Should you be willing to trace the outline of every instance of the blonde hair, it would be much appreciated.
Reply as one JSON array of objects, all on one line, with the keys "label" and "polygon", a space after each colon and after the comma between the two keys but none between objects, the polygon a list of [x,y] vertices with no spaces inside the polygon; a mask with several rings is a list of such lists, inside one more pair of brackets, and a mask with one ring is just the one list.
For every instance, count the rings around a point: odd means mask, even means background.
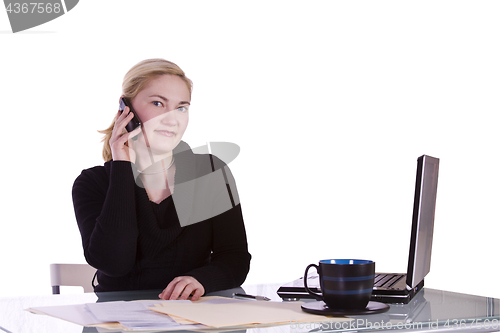
[{"label": "blonde hair", "polygon": [[[125,74],[122,85],[122,93],[124,97],[131,101],[136,97],[138,93],[144,89],[148,85],[150,81],[162,75],[177,75],[185,82],[191,96],[192,88],[192,81],[187,78],[183,70],[175,64],[169,61],[162,59],[148,59],[140,62],[134,66]],[[112,160],[111,148],[109,142],[115,123],[114,119],[112,123],[107,129],[97,132],[104,134],[102,141],[103,145],[102,157],[106,162]]]}]

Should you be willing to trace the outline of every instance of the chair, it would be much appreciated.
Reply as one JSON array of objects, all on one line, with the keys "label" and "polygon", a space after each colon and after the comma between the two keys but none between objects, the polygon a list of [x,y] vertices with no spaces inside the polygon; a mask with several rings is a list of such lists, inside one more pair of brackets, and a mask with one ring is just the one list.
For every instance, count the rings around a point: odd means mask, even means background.
[{"label": "chair", "polygon": [[60,286],[79,286],[83,287],[85,293],[89,292],[93,292],[92,280],[93,280],[96,270],[96,269],[91,266],[87,264],[50,264],[50,273],[52,290],[52,294],[60,294]]}]

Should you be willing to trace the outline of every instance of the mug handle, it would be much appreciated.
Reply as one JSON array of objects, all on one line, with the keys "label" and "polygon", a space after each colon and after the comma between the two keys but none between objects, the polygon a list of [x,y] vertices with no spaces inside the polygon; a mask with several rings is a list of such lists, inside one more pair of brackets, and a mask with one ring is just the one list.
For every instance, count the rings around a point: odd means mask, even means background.
[{"label": "mug handle", "polygon": [[324,300],[323,299],[322,295],[317,294],[310,290],[307,284],[308,272],[309,268],[313,266],[317,269],[316,270],[318,273],[319,275],[319,269],[318,265],[314,264],[309,264],[311,265],[308,265],[305,271],[304,278],[304,286],[307,292],[317,300],[320,301]]}]

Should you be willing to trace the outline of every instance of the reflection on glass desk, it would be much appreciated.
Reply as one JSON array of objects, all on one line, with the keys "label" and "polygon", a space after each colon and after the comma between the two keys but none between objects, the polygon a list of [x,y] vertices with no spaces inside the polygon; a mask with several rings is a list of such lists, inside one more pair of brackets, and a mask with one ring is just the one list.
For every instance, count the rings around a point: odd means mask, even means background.
[{"label": "reflection on glass desk", "polygon": [[[263,328],[255,328],[238,331],[252,333],[294,333],[327,331],[373,331],[394,330],[424,332],[448,331],[473,332],[495,332],[500,331],[500,300],[491,298],[470,295],[424,288],[409,304],[403,305],[392,304],[387,312],[380,314],[360,316],[352,316],[353,320],[349,322],[293,323],[278,326]],[[0,332],[8,332],[17,333],[34,332],[38,333],[47,332],[111,332],[107,330],[84,327],[45,315],[36,315],[23,310],[31,307],[88,303],[124,300],[133,300],[156,299],[160,290],[149,291],[115,292],[94,294],[94,293],[63,295],[52,295],[10,298],[0,298]],[[276,292],[281,284],[263,284],[261,285],[244,285],[243,287],[209,294],[231,297],[234,292],[240,292],[256,295],[266,296],[275,301],[282,301]]]}]

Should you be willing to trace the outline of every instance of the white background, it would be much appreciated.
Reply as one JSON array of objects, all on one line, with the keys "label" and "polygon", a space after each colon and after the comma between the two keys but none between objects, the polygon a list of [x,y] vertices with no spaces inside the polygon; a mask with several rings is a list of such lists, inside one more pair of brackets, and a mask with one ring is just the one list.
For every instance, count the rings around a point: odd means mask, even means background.
[{"label": "white background", "polygon": [[247,283],[286,282],[301,276],[306,265],[326,258],[359,258],[376,260],[377,271],[406,272],[417,156],[425,154],[441,158],[431,271],[426,281],[427,287],[500,298],[498,279],[500,177],[498,114],[500,106],[500,1],[111,1],[83,0],[71,11],[57,19],[24,32],[12,34],[6,12],[0,11],[0,57],[1,155],[0,296],[50,294],[49,263],[84,263],[80,237],[72,208],[71,189],[74,180],[84,168],[102,164],[99,129],[108,127],[117,109],[123,75],[132,66],[144,58],[161,57],[178,63],[194,82],[190,124],[184,138],[193,148],[214,140],[238,143],[242,152],[230,166],[236,178],[243,209],[252,261]]}]

